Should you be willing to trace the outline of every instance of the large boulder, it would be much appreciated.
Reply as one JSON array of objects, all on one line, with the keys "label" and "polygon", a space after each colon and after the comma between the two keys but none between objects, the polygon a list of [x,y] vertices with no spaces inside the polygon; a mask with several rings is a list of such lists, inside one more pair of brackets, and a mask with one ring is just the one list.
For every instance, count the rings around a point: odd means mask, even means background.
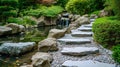
[{"label": "large boulder", "polygon": [[74,20],[76,20],[82,16],[79,15],[74,15]]},{"label": "large boulder", "polygon": [[99,17],[95,14],[91,14],[90,17],[90,19],[95,19]]},{"label": "large boulder", "polygon": [[83,16],[79,18],[74,22],[77,23],[80,25],[83,24],[89,24],[90,23],[90,19],[87,17]]},{"label": "large boulder", "polygon": [[52,55],[51,55],[47,53],[37,52],[36,54],[32,56],[32,59],[31,57],[33,67],[51,67],[50,62],[52,62],[53,58]]},{"label": "large boulder", "polygon": [[61,30],[57,29],[52,29],[49,31],[48,38],[58,38],[56,39],[63,37],[65,34],[67,29],[66,28]]},{"label": "large boulder", "polygon": [[99,14],[99,17],[102,17],[109,16],[109,12],[106,10],[101,10]]},{"label": "large boulder", "polygon": [[76,23],[77,24],[73,23],[72,24],[71,23],[67,29],[67,32],[65,33],[71,33],[71,29],[72,30],[76,29],[80,26]]},{"label": "large boulder", "polygon": [[46,39],[45,39],[38,43],[38,51],[46,52],[50,51],[54,51],[58,50],[58,47],[57,42],[55,38],[48,38]]},{"label": "large boulder", "polygon": [[53,18],[41,16],[41,17],[37,19],[37,25],[40,26],[47,26],[56,25],[57,18]]},{"label": "large boulder", "polygon": [[12,33],[12,28],[3,26],[0,26],[0,36],[4,35],[8,35]]},{"label": "large boulder", "polygon": [[1,44],[0,49],[0,53],[2,54],[6,54],[11,55],[14,56],[12,55],[17,56],[24,53],[29,51],[33,49],[35,45],[35,42],[21,42],[19,43],[5,43]]},{"label": "large boulder", "polygon": [[12,28],[12,34],[21,33],[19,32],[24,32],[25,31],[25,27],[23,25],[19,25],[14,23],[9,23],[11,24],[7,24],[6,27],[8,27]]}]

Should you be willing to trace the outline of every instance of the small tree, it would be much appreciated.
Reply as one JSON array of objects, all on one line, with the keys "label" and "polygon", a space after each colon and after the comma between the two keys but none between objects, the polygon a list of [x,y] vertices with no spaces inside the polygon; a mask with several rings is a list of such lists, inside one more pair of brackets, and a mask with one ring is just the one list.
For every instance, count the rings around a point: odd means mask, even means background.
[{"label": "small tree", "polygon": [[16,17],[17,15],[17,10],[18,4],[18,0],[0,0],[0,14],[1,20],[7,21],[5,20],[9,17]]}]

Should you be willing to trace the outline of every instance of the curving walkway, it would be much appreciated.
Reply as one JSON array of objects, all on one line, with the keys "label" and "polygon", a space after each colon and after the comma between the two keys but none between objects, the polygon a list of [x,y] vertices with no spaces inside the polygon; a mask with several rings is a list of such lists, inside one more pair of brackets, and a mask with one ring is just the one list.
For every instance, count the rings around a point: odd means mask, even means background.
[{"label": "curving walkway", "polygon": [[112,60],[111,56],[112,52],[111,51],[104,48],[100,45],[94,42],[93,39],[92,34],[93,36],[92,29],[92,24],[94,20],[95,19],[92,19],[90,24],[86,24],[81,26],[77,29],[72,31],[72,33],[70,34],[65,34],[65,36],[59,39],[58,40],[59,51],[55,52],[50,52],[53,56],[54,57],[54,61],[52,63],[52,67],[115,67],[114,61]]}]

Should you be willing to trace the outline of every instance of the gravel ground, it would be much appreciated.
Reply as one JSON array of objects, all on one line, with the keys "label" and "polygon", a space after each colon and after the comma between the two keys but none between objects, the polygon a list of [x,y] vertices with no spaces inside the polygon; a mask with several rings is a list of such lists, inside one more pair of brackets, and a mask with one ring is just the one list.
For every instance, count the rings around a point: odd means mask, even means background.
[{"label": "gravel ground", "polygon": [[[93,42],[91,44],[74,44],[66,45],[63,43],[58,42],[58,44],[59,50],[56,52],[50,52],[48,53],[52,54],[54,59],[52,63],[51,64],[52,67],[63,67],[61,66],[65,61],[70,60],[76,61],[89,60],[93,60],[106,63],[114,64],[114,62],[111,57],[112,52],[111,51],[104,48],[98,44],[97,44],[94,42],[93,41],[92,38],[89,37],[89,39]],[[90,47],[95,47],[99,48],[99,53],[97,54],[92,54],[85,56],[75,56],[63,55],[61,54],[61,50],[65,47],[81,47],[79,46]],[[69,35],[68,34],[69,38],[71,38],[73,37],[69,37],[71,36]],[[66,35],[65,37],[62,38],[68,38]]]}]

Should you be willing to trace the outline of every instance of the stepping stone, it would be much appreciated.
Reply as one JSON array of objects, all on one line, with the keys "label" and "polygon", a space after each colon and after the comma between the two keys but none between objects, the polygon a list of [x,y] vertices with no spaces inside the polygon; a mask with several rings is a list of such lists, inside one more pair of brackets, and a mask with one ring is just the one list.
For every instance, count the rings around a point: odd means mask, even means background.
[{"label": "stepping stone", "polygon": [[115,64],[111,64],[105,63],[100,62],[91,60],[81,61],[75,61],[67,60],[69,61],[65,61],[62,65],[62,67],[115,67]]},{"label": "stepping stone", "polygon": [[92,36],[93,33],[91,32],[75,32],[71,33],[72,36],[77,37],[88,37]]},{"label": "stepping stone", "polygon": [[90,19],[90,22],[94,22],[96,20],[94,19]]},{"label": "stepping stone", "polygon": [[81,25],[84,27],[92,28],[92,24],[87,24],[89,25]]},{"label": "stepping stone", "polygon": [[76,56],[81,56],[91,54],[99,53],[99,49],[95,47],[69,47],[71,48],[65,47],[67,48],[63,48],[63,50],[61,52],[62,54]]},{"label": "stepping stone", "polygon": [[78,28],[79,31],[92,31],[92,28],[82,27]]},{"label": "stepping stone", "polygon": [[58,39],[59,42],[63,42],[67,44],[82,44],[91,43],[90,39],[78,38],[80,39]]},{"label": "stepping stone", "polygon": [[1,44],[0,49],[0,54],[5,54],[13,56],[17,56],[24,53],[31,51],[34,47],[35,45],[36,47],[36,43],[34,42],[20,42],[18,43],[5,43]]}]

